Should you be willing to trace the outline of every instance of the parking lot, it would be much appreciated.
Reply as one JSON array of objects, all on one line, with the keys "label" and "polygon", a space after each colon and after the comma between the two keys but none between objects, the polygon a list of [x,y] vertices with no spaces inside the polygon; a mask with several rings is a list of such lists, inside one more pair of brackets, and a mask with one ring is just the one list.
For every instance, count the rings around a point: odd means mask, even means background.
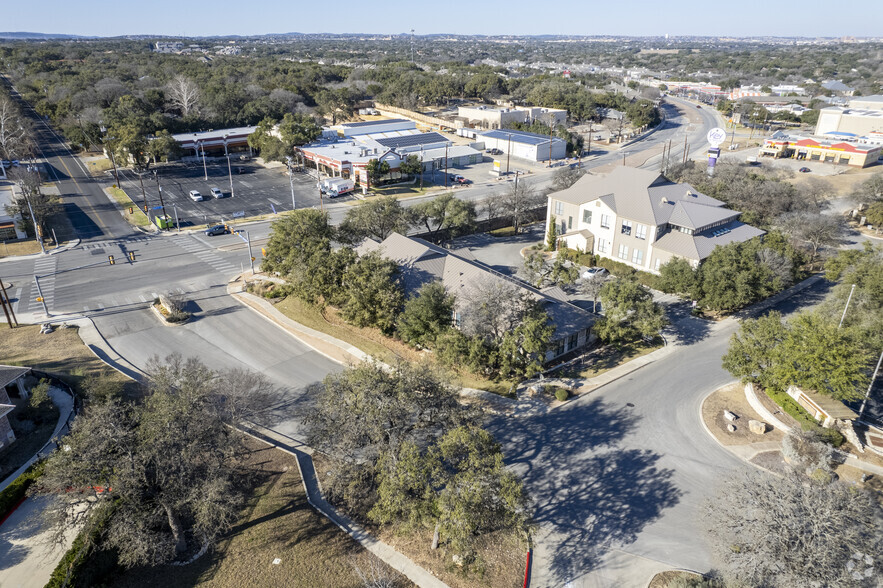
[{"label": "parking lot", "polygon": [[[207,181],[202,163],[178,163],[156,166],[143,176],[143,183],[151,216],[161,215],[156,179],[151,171],[156,170],[167,214],[174,219],[176,210],[182,227],[210,224],[222,221],[292,210],[291,190],[286,167],[268,169],[252,161],[238,161],[232,163],[233,194],[231,198],[228,168],[225,160],[206,163]],[[306,208],[320,205],[315,175],[295,172],[293,178],[296,208]],[[120,169],[120,185],[139,206],[143,206],[141,186],[138,176],[130,170]],[[188,194],[192,190],[197,190],[205,199],[200,202],[193,201]],[[217,199],[211,197],[211,188],[219,188],[225,197]],[[342,201],[353,196],[345,196],[334,201]]]}]

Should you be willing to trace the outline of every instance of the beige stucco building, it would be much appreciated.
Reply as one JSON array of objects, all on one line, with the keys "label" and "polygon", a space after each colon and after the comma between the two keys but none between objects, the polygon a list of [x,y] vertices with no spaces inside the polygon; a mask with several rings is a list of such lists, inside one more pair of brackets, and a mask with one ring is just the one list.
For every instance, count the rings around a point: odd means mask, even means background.
[{"label": "beige stucco building", "polygon": [[724,207],[724,203],[699,192],[689,185],[671,182],[656,172],[626,167],[619,167],[606,175],[584,175],[571,188],[548,195],[546,235],[551,222],[555,222],[560,244],[627,264],[639,270],[658,273],[660,266],[675,257],[687,259],[694,267],[711,254],[715,247],[735,242],[741,242],[763,235],[764,231],[739,221],[740,213]]}]

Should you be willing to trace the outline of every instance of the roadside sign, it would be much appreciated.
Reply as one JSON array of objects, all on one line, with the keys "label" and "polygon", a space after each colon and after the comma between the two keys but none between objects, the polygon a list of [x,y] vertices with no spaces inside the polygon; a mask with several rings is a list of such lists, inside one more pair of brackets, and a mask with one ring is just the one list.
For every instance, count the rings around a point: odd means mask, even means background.
[{"label": "roadside sign", "polygon": [[245,211],[240,211],[232,214],[232,217],[235,218],[241,218],[245,216]]},{"label": "roadside sign", "polygon": [[708,132],[707,137],[708,142],[712,145],[713,148],[717,147],[725,141],[727,134],[725,130],[719,127],[715,127]]}]

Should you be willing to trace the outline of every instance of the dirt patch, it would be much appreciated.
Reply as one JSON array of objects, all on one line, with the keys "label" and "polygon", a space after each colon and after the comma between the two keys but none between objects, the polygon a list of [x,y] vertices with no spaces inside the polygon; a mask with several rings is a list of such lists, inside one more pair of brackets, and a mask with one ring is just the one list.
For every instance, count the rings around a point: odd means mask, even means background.
[{"label": "dirt patch", "polygon": [[767,451],[759,453],[748,461],[753,464],[779,475],[785,475],[790,469],[788,465],[784,460],[781,452],[777,450],[773,451]]},{"label": "dirt patch", "polygon": [[215,551],[186,566],[163,566],[135,568],[116,577],[110,585],[121,588],[148,586],[163,586],[172,588],[202,585],[222,588],[246,586],[287,586],[336,587],[362,585],[355,570],[356,566],[365,571],[374,566],[397,580],[396,586],[414,586],[408,580],[387,566],[308,504],[294,456],[249,438],[245,443],[250,452],[247,465],[252,471],[256,486],[239,522]]},{"label": "dirt patch", "polygon": [[[719,442],[724,446],[744,445],[763,442],[780,442],[785,435],[781,432],[768,425],[766,434],[758,435],[750,431],[748,425],[749,420],[763,420],[750,406],[745,397],[743,383],[734,383],[718,389],[706,398],[702,405],[702,418],[708,428]],[[723,416],[724,410],[728,410],[739,417],[733,423],[737,429],[731,433],[726,426],[732,423]]]},{"label": "dirt patch", "polygon": [[[39,244],[34,238],[29,239],[9,242],[3,242],[0,248],[0,258],[11,256],[18,256],[34,254],[42,251]],[[43,244],[48,250],[53,247],[49,244]]]},{"label": "dirt patch", "polygon": [[692,579],[698,579],[702,576],[691,572],[672,570],[668,570],[659,573],[654,576],[649,583],[648,588],[667,588],[675,581],[681,579],[685,580]]}]

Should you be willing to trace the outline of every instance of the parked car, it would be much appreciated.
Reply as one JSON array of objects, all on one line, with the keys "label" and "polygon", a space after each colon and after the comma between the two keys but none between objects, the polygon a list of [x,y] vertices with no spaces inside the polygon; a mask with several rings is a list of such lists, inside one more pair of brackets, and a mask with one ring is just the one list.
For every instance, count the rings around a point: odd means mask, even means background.
[{"label": "parked car", "polygon": [[697,105],[696,107],[697,109],[701,109],[702,108],[701,105]]},{"label": "parked car", "polygon": [[811,169],[807,167],[801,167],[798,171],[802,173],[807,173],[811,172]]},{"label": "parked car", "polygon": [[196,190],[192,190],[189,192],[189,196],[193,201],[197,202],[205,200],[204,199],[200,192]]},{"label": "parked car", "polygon": [[581,278],[585,280],[589,280],[604,276],[608,273],[608,269],[597,267],[587,268],[581,275]]},{"label": "parked car", "polygon": [[472,181],[466,178],[461,175],[454,175],[452,179],[453,182],[458,184],[465,185],[470,184],[471,182]]},{"label": "parked car", "polygon": [[223,192],[218,188],[214,187],[210,189],[210,190],[212,197],[216,198],[223,198],[224,196]]},{"label": "parked car", "polygon": [[223,225],[216,225],[211,227],[204,231],[207,236],[223,235],[229,232],[227,226]]},{"label": "parked car", "polygon": [[238,174],[242,174],[246,173],[246,168],[242,167],[237,167],[237,172]]}]

